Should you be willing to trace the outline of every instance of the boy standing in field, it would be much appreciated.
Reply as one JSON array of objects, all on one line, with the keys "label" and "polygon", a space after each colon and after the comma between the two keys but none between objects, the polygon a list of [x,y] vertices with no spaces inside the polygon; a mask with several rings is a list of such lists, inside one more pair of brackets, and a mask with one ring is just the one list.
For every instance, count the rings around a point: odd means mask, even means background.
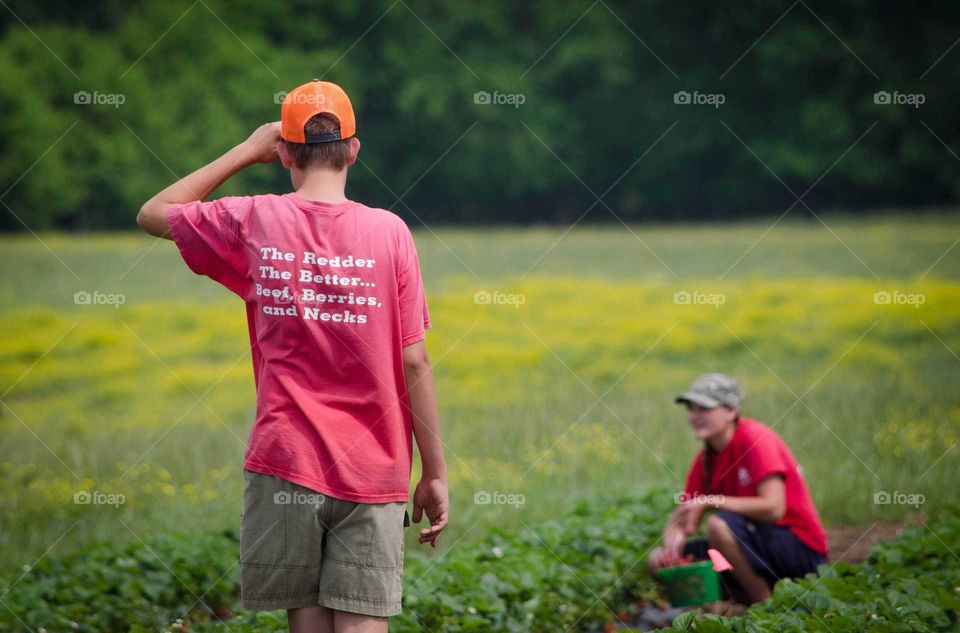
[{"label": "boy standing in field", "polygon": [[[386,210],[369,208],[344,196],[347,172],[360,150],[351,103],[342,88],[316,79],[290,92],[282,103],[280,123],[267,123],[226,154],[156,194],[142,208],[136,220],[147,233],[173,240],[191,271],[211,277],[245,300],[257,396],[257,415],[246,447],[240,536],[242,601],[245,609],[287,610],[291,633],[387,631],[387,618],[401,612],[404,542],[412,456],[411,432],[415,435],[424,471],[413,495],[413,520],[418,524],[425,512],[431,526],[420,530],[419,542],[435,545],[448,520],[448,491],[431,366],[423,339],[430,322],[415,245],[404,221]],[[202,200],[244,166],[278,160],[290,171],[294,193]]]}]

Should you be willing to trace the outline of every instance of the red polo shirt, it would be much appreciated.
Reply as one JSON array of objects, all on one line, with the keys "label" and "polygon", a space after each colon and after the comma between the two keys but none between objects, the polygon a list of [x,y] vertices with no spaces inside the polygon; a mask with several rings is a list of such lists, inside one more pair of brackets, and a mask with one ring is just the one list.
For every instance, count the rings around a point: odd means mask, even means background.
[{"label": "red polo shirt", "polygon": [[789,528],[802,543],[825,556],[829,555],[827,539],[800,467],[786,444],[773,430],[753,419],[741,417],[732,439],[724,449],[713,456],[709,491],[703,484],[703,470],[704,450],[700,450],[694,460],[687,477],[684,495],[714,494],[736,497],[758,497],[757,484],[766,477],[777,474],[784,477],[786,500],[786,511],[777,525]]},{"label": "red polo shirt", "polygon": [[349,201],[335,204],[313,201],[291,194],[225,198],[170,205],[167,216],[172,236],[189,268],[227,287],[245,301],[257,397],[257,411],[245,454],[244,469],[277,476],[336,498],[365,503],[408,501],[412,451],[412,425],[401,348],[424,339],[430,321],[414,241],[405,223],[393,213]]}]

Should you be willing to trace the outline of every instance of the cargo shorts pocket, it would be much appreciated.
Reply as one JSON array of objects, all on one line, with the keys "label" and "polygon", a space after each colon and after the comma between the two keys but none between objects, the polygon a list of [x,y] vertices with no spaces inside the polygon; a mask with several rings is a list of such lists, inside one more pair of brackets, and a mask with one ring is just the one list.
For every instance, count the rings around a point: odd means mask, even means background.
[{"label": "cargo shorts pocket", "polygon": [[241,595],[244,607],[251,609],[276,609],[295,608],[316,604],[322,556],[322,533],[318,515],[318,502],[323,496],[291,482],[269,475],[245,471],[240,536]]},{"label": "cargo shorts pocket", "polygon": [[404,542],[403,526],[406,503],[362,504],[335,500],[342,512],[331,524],[327,532],[320,581],[320,603],[331,608],[384,617],[400,613],[403,574]]}]

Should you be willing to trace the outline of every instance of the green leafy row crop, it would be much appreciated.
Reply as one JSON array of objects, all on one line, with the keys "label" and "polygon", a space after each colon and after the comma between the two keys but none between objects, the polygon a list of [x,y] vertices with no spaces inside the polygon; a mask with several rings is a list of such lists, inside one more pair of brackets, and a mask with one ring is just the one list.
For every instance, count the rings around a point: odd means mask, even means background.
[{"label": "green leafy row crop", "polygon": [[[494,531],[475,543],[455,548],[436,560],[407,555],[403,613],[391,620],[391,632],[434,631],[532,632],[566,630],[597,631],[623,611],[633,612],[638,600],[655,596],[658,590],[644,568],[645,554],[658,538],[661,522],[673,503],[668,493],[655,492],[640,496],[579,505],[566,517],[513,532]],[[204,633],[282,633],[288,629],[285,612],[246,612],[238,609],[239,596],[236,533],[228,531],[204,536],[165,535],[124,545],[102,544],[78,555],[44,560],[29,571],[4,579],[0,601],[0,630],[95,631],[141,633],[154,631]],[[953,512],[875,548],[865,565],[839,564],[797,581],[781,581],[769,602],[750,608],[742,618],[723,618],[692,611],[675,620],[674,629],[747,633],[795,631],[956,631],[960,606],[960,512]]]},{"label": "green leafy row crop", "polygon": [[[458,632],[477,631],[528,632],[569,630],[595,630],[616,619],[619,611],[636,602],[637,596],[654,596],[658,590],[645,569],[645,554],[658,539],[663,520],[673,501],[668,493],[655,492],[642,496],[577,505],[568,516],[515,532],[494,531],[478,542],[452,550],[436,561],[408,555],[405,570],[403,614],[390,620],[391,633],[430,631]],[[229,623],[230,630],[239,633],[282,633],[288,629],[284,612],[259,613],[244,612]],[[206,623],[191,627],[192,633],[227,633],[222,623]]]},{"label": "green leafy row crop", "polygon": [[864,631],[888,633],[960,631],[960,512],[954,510],[920,527],[910,528],[894,540],[874,547],[867,562],[862,565],[837,564],[799,580],[785,580],[778,583],[771,599],[748,610],[743,617],[726,618],[689,612],[674,621],[672,629],[705,633],[783,633],[819,631],[850,633]]},{"label": "green leafy row crop", "polygon": [[[578,505],[569,516],[513,533],[494,531],[476,543],[453,549],[435,561],[408,553],[406,560],[403,615],[391,619],[391,631],[443,630],[448,631],[533,631],[575,626],[589,628],[614,619],[612,608],[634,595],[654,592],[654,586],[645,571],[642,555],[658,537],[660,525],[672,502],[668,493],[658,492],[633,498]],[[143,633],[156,630],[228,631],[217,619],[238,614],[229,621],[229,631],[287,631],[284,612],[255,613],[239,610],[238,542],[234,531],[199,536],[182,534],[163,535],[123,545],[102,544],[74,556],[45,559],[24,574],[11,574],[0,583],[0,631],[28,630]]]},{"label": "green leafy row crop", "polygon": [[497,532],[471,546],[453,551],[434,568],[419,560],[407,569],[403,614],[391,623],[391,631],[527,631],[594,630],[615,619],[618,612],[641,595],[653,595],[656,589],[646,570],[645,554],[658,539],[664,517],[670,511],[672,502],[668,494],[656,493],[637,498],[578,505],[570,515],[554,521],[511,533]]},{"label": "green leafy row crop", "polygon": [[166,534],[124,544],[103,543],[76,554],[62,557],[45,557],[33,567],[5,577],[0,582],[0,631],[31,631],[126,632],[136,623],[150,630],[161,630],[178,618],[191,612],[196,617],[222,617],[228,615],[228,609],[236,600],[238,539],[234,532],[227,531],[202,535]]}]

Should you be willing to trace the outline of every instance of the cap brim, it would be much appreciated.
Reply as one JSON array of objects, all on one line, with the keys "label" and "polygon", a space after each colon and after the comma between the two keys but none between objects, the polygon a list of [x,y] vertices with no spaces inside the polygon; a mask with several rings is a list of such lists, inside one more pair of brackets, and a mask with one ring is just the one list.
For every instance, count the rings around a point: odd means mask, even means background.
[{"label": "cap brim", "polygon": [[719,401],[702,394],[689,392],[676,398],[674,403],[683,404],[691,403],[706,408],[714,408],[724,404]]}]

